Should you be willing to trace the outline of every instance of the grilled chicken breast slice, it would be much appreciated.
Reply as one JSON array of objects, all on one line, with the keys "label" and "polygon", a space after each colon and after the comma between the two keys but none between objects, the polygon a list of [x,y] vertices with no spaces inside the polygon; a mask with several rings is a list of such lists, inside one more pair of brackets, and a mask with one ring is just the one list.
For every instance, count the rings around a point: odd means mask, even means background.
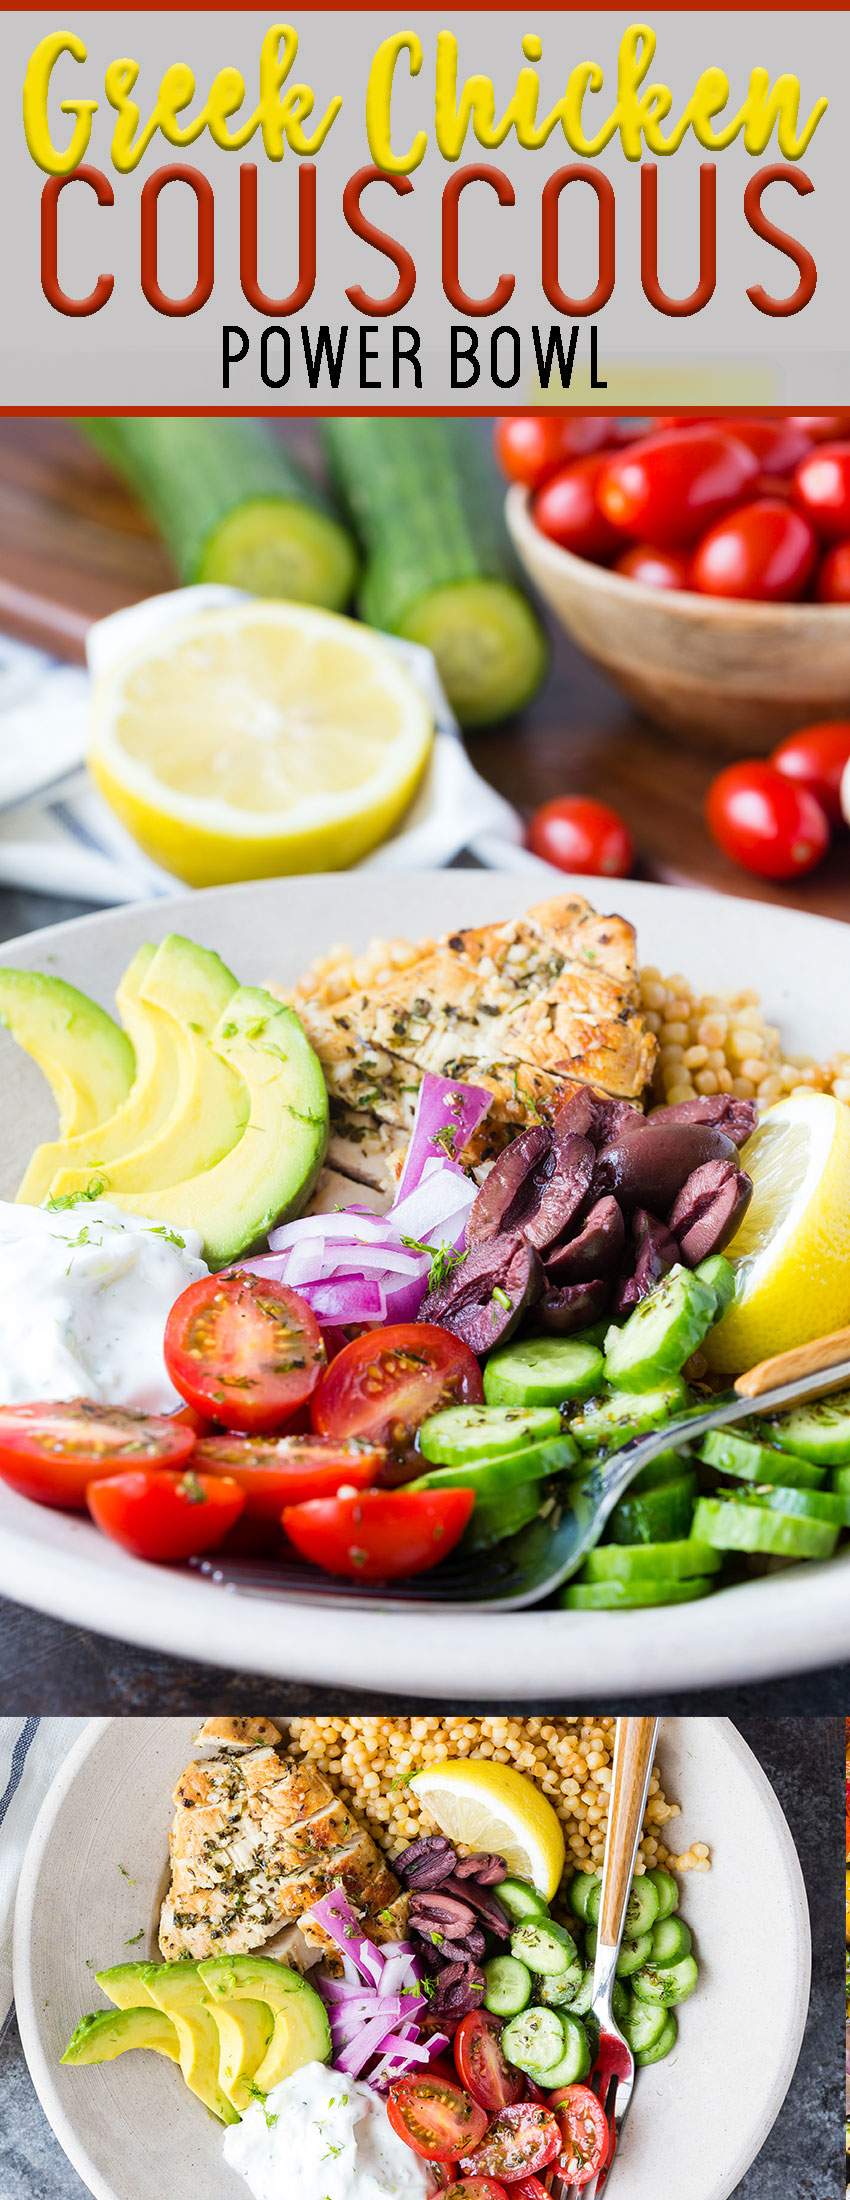
[{"label": "grilled chicken breast slice", "polygon": [[213,1743],[223,1750],[241,1750],[255,1747],[260,1744],[276,1745],[281,1739],[281,1729],[270,1719],[237,1717],[233,1718],[210,1718],[203,1722],[196,1739],[198,1745]]}]

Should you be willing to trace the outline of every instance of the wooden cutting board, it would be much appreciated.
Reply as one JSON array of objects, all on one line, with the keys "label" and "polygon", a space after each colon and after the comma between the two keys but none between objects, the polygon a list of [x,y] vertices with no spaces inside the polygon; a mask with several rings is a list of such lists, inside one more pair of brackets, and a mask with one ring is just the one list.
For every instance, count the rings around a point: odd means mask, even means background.
[{"label": "wooden cutting board", "polygon": [[[553,634],[552,670],[541,694],[528,710],[502,727],[470,736],[468,748],[479,771],[527,816],[540,802],[571,792],[593,793],[618,807],[630,825],[639,853],[638,875],[681,885],[710,886],[730,894],[786,904],[846,920],[850,917],[850,833],[837,838],[825,862],[809,878],[791,887],[758,880],[728,863],[707,835],[702,815],[705,791],[723,759],[681,749],[664,733],[636,717],[616,689],[559,631]],[[174,570],[144,514],[109,473],[69,420],[3,417],[0,421],[0,628],[76,662],[83,661],[86,629],[98,617],[176,583]],[[309,420],[288,421],[284,432],[308,465],[316,464],[315,433]]]}]

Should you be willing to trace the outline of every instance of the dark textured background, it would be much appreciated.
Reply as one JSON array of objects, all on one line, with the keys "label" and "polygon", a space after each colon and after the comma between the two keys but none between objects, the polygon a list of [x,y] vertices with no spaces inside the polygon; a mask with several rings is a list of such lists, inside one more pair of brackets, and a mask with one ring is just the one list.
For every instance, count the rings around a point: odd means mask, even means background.
[{"label": "dark textured background", "polygon": [[[842,1901],[843,1720],[838,1719],[738,1717],[736,1723],[763,1765],[787,1817],[797,1845],[808,1888],[813,1938],[813,1981],[808,2026],[800,2061],[786,2102],[758,2160],[736,2189],[737,2200],[839,2200],[844,2193],[842,2048],[844,2035]],[[46,2122],[32,2088],[13,2021],[0,2048],[0,2200],[82,2200],[86,2189],[66,2160]],[[139,1690],[133,1710],[153,1709],[154,1697]],[[728,1949],[730,1994],[735,1992],[734,1948]],[[710,2073],[706,2074],[705,2116],[711,2116]],[[303,1695],[288,1708],[305,1710],[312,1699]],[[214,1700],[223,1711],[228,1692],[218,1689]],[[154,1708],[161,1712],[168,1706],[157,1690]],[[274,1685],[274,1702],[283,1713],[279,1683]],[[336,1697],[326,1708],[341,1708],[344,1700]]]}]

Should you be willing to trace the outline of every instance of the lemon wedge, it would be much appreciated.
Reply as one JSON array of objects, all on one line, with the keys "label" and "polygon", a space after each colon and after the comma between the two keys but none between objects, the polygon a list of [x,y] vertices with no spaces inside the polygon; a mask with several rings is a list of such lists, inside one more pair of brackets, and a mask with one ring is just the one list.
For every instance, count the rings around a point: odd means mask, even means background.
[{"label": "lemon wedge", "polygon": [[709,1333],[703,1348],[712,1369],[738,1374],[767,1357],[819,1337],[850,1323],[850,1109],[829,1094],[807,1093],[790,1097],[768,1109],[742,1150],[741,1165],[753,1178],[753,1199],[727,1252],[736,1276],[735,1297],[718,1325]]},{"label": "lemon wedge", "polygon": [[530,1881],[547,1902],[557,1893],[565,1866],[564,1833],[552,1805],[529,1778],[511,1767],[481,1759],[448,1760],[416,1773],[408,1785],[443,1834],[476,1850],[501,1854],[511,1875]]},{"label": "lemon wedge", "polygon": [[95,685],[89,762],[95,780],[113,810],[146,853],[190,885],[203,886],[287,873],[339,869],[354,863],[387,836],[407,808],[428,761],[434,732],[431,710],[408,672],[380,634],[343,617],[294,602],[246,600],[169,627],[115,664]]}]

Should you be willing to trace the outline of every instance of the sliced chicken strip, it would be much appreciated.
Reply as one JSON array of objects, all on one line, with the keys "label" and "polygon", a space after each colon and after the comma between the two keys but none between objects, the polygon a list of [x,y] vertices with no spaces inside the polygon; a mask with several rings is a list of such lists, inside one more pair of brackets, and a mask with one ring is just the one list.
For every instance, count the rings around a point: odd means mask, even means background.
[{"label": "sliced chicken strip", "polygon": [[244,1750],[262,1744],[275,1745],[281,1741],[281,1729],[268,1718],[238,1718],[210,1718],[204,1722],[196,1738],[197,1744],[216,1743],[220,1749]]}]

